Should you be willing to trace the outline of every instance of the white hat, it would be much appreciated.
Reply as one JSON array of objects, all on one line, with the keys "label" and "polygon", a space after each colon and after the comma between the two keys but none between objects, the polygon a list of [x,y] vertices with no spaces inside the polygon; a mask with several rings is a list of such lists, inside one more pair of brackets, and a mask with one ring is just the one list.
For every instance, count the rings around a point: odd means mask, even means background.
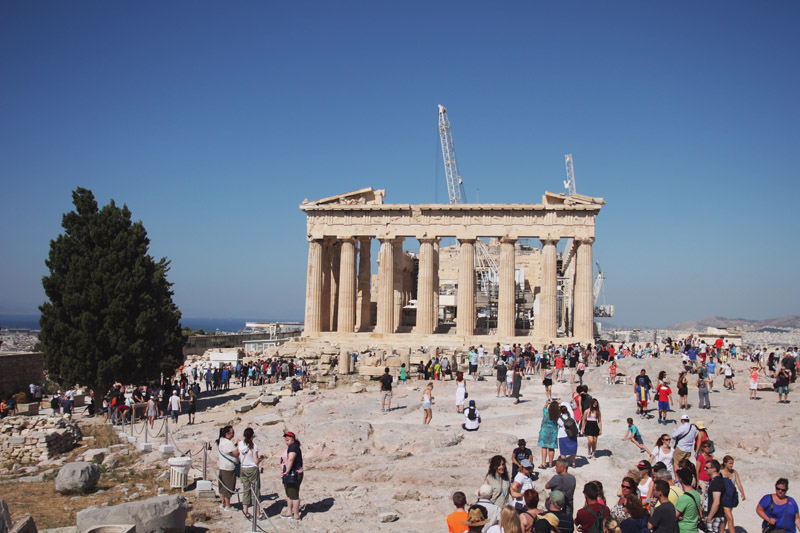
[{"label": "white hat", "polygon": [[482,484],[478,491],[478,496],[481,498],[487,498],[485,499],[491,498],[493,491],[492,486],[488,484]]},{"label": "white hat", "polygon": [[686,413],[684,413],[681,417],[680,419],[683,420],[690,420],[690,418],[688,414]]}]

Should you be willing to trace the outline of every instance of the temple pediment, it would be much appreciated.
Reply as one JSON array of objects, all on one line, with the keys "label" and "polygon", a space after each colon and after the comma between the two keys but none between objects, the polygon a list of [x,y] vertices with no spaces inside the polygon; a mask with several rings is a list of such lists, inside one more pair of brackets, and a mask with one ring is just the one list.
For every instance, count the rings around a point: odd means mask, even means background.
[{"label": "temple pediment", "polygon": [[312,201],[304,200],[302,204],[304,206],[337,205],[382,205],[385,194],[385,190],[374,190],[371,186],[354,191],[318,200]]},{"label": "temple pediment", "polygon": [[579,194],[567,195],[564,193],[555,193],[547,191],[543,194],[542,203],[549,206],[556,205],[605,205],[603,198],[597,198]]}]

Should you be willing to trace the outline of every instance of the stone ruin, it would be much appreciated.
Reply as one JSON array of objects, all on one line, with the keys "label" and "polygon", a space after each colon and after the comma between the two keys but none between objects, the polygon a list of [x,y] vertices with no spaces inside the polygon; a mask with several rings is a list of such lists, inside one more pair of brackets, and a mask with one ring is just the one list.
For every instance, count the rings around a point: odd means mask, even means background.
[{"label": "stone ruin", "polygon": [[80,429],[76,422],[60,417],[44,417],[36,418],[21,416],[15,416],[0,420],[0,455],[7,460],[20,464],[33,464],[45,460],[55,458],[77,446],[82,437]]}]

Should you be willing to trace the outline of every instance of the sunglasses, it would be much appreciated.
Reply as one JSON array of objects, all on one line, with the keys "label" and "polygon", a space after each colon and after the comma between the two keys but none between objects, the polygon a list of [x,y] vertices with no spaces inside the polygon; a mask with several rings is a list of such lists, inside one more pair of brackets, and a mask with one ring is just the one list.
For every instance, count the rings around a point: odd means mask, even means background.
[{"label": "sunglasses", "polygon": [[775,487],[775,490],[778,491],[786,492],[789,489],[785,487]]},{"label": "sunglasses", "polygon": [[632,490],[632,487],[627,485],[621,485],[621,488],[625,489]]}]

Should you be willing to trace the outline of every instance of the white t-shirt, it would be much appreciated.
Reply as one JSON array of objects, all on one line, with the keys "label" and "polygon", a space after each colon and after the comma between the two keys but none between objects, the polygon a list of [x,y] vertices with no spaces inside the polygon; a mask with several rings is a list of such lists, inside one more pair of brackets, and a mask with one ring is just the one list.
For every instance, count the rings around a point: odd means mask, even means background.
[{"label": "white t-shirt", "polygon": [[469,412],[469,408],[464,409],[465,422],[465,428],[470,430],[479,429],[480,425],[480,417],[481,415],[479,410],[475,409],[475,419],[471,421],[468,417]]},{"label": "white t-shirt", "polygon": [[235,465],[239,463],[238,458],[233,455],[233,451],[235,451],[236,447],[230,440],[223,437],[220,439],[218,448],[220,457],[219,458],[219,470],[231,471],[235,470]]},{"label": "white t-shirt", "polygon": [[[512,483],[519,483],[520,487],[517,492],[524,493],[525,490],[530,489],[535,490],[534,483],[532,479],[521,472],[518,472],[514,479]],[[514,503],[524,504],[524,498],[515,498]]]},{"label": "white t-shirt", "polygon": [[180,399],[177,395],[173,395],[170,397],[169,404],[169,408],[173,411],[179,411],[180,409]]},{"label": "white t-shirt", "polygon": [[243,439],[238,442],[238,449],[240,454],[239,458],[242,468],[254,468],[258,467],[258,466],[255,460],[255,453],[259,451],[257,445],[253,444],[253,450],[249,449]]},{"label": "white t-shirt", "polygon": [[668,471],[671,473],[673,472],[673,461],[674,451],[671,447],[668,453],[664,453],[660,446],[656,446],[652,451],[653,459],[653,464],[654,464],[660,461],[666,465]]}]

